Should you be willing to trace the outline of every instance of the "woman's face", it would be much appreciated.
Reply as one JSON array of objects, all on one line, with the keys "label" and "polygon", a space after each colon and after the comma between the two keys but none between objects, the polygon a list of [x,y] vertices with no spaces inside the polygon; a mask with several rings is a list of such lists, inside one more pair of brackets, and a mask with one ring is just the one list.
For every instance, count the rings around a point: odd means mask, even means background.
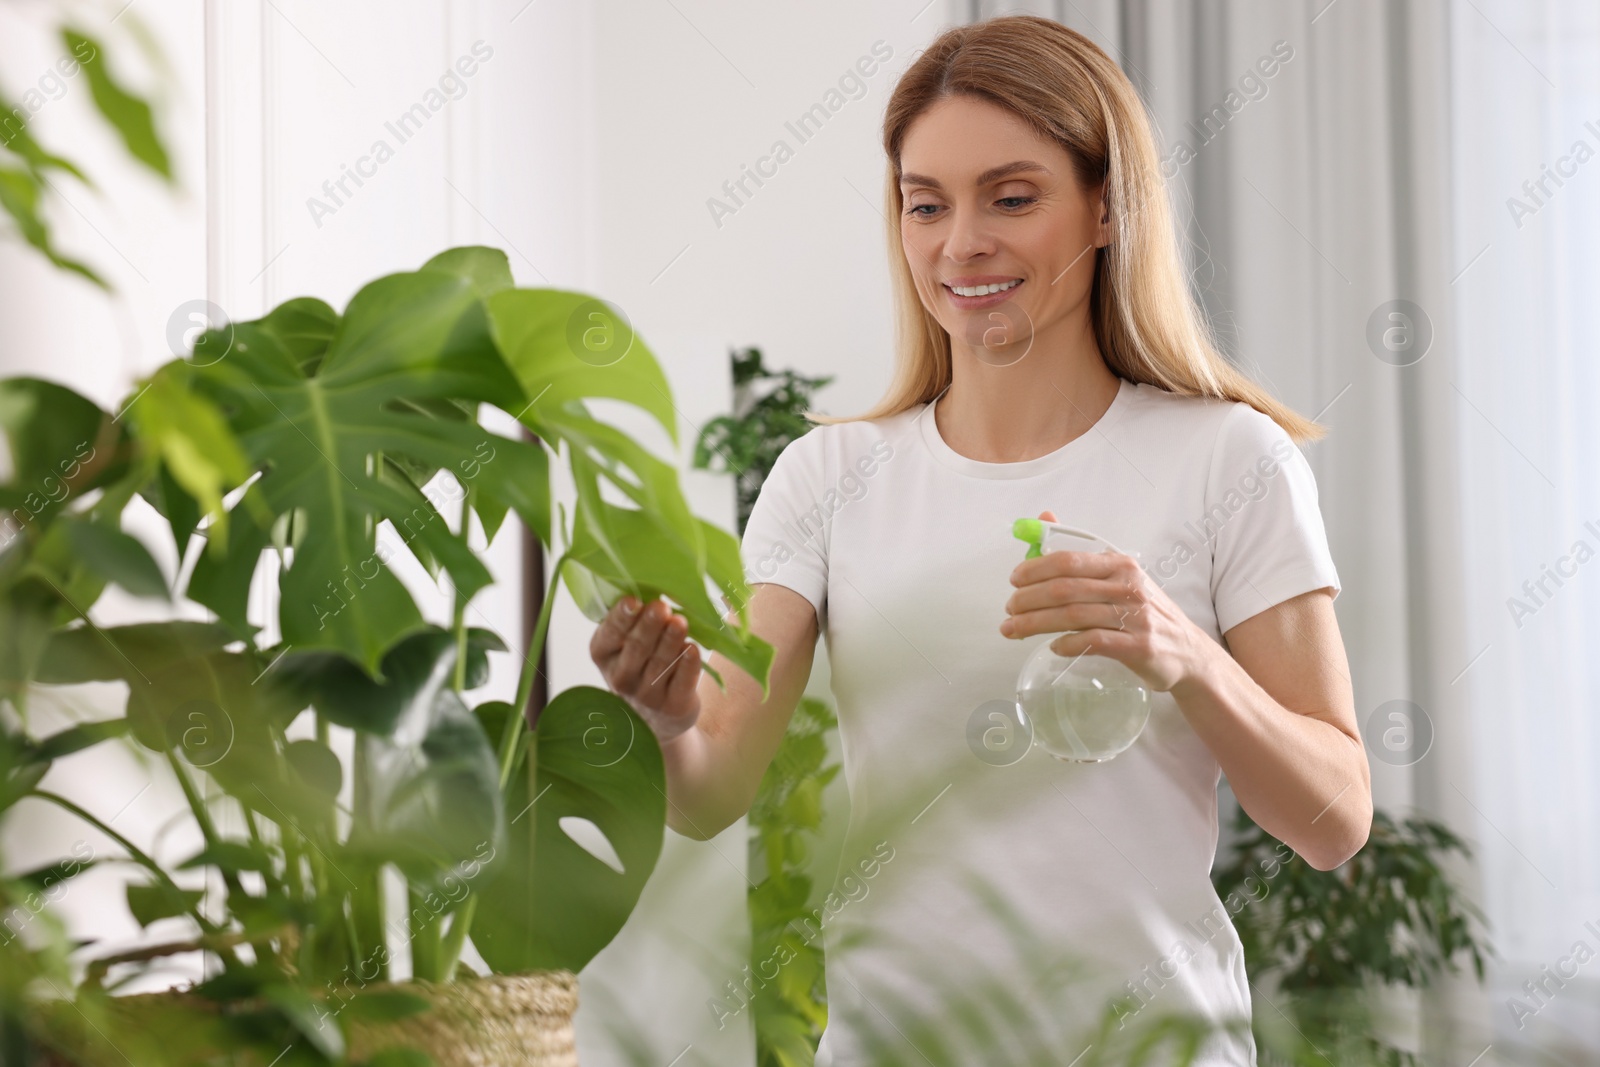
[{"label": "woman's face", "polygon": [[1054,141],[1039,137],[1018,116],[990,102],[957,94],[937,102],[911,122],[901,148],[902,243],[921,301],[957,344],[964,342],[986,363],[1008,365],[1025,355],[1033,339],[1081,310],[1091,289],[1097,249],[1108,241],[1108,227],[1101,224],[1100,188],[1080,189],[1067,151]]}]

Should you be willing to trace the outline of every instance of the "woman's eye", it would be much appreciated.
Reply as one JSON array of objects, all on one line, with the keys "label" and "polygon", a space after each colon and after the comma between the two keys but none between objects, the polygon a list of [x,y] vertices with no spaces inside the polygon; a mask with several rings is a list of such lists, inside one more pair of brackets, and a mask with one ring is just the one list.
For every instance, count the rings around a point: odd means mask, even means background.
[{"label": "woman's eye", "polygon": [[[914,205],[907,210],[906,214],[915,217],[929,217],[932,211],[937,209],[937,205],[925,204],[920,205]],[[929,209],[926,213],[923,209]]]},{"label": "woman's eye", "polygon": [[1023,207],[1036,202],[1036,198],[1032,197],[1018,196],[1000,198],[997,202],[1009,208],[1013,209]]}]

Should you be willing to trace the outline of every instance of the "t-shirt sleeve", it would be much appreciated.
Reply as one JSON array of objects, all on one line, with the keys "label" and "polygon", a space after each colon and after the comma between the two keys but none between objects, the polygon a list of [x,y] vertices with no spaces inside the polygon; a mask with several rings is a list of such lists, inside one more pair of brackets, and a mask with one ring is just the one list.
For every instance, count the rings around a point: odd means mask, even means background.
[{"label": "t-shirt sleeve", "polygon": [[746,524],[740,546],[745,580],[751,587],[761,583],[779,584],[800,593],[814,606],[820,631],[826,628],[827,563],[831,513],[823,507],[825,485],[823,427],[819,427],[790,442],[779,455],[762,484]]},{"label": "t-shirt sleeve", "polygon": [[1211,590],[1220,634],[1256,614],[1303,593],[1330,586],[1336,599],[1341,587],[1325,534],[1314,475],[1306,458],[1287,433],[1271,417],[1244,403],[1236,403],[1223,419],[1215,446],[1205,495],[1206,523],[1215,531]]}]

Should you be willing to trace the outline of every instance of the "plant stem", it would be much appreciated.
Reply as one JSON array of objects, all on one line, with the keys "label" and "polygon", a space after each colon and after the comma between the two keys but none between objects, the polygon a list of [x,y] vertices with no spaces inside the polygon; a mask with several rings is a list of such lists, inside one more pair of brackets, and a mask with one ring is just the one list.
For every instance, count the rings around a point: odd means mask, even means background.
[{"label": "plant stem", "polygon": [[[441,934],[439,917],[428,912],[424,896],[408,884],[407,895],[409,907],[407,920],[410,934],[412,969],[412,978],[433,981],[441,981],[440,966]],[[418,919],[419,912],[424,913],[425,917]]]},{"label": "plant stem", "polygon": [[562,567],[569,554],[563,553],[553,569],[534,631],[530,638],[524,659],[525,663],[520,676],[513,708],[500,743],[500,785],[503,792],[509,780],[518,743],[525,724],[526,710],[551,614],[556,593],[559,587]]},{"label": "plant stem", "polygon": [[[128,853],[131,858],[149,871],[172,892],[181,896],[182,891],[164,869],[147,854],[100,819],[61,795],[45,790],[36,789],[27,794],[56,805],[83,820],[110,838]],[[192,908],[187,912],[207,934],[217,934],[222,929],[196,908]]]},{"label": "plant stem", "polygon": [[[219,845],[221,838],[212,819],[206,802],[171,749],[167,749],[165,755],[179,783],[208,847]],[[235,872],[220,867],[222,877],[229,892],[244,895],[243,888]]]},{"label": "plant stem", "polygon": [[[250,839],[265,854],[270,856],[271,852],[262,837],[253,812],[247,805],[240,800],[239,804]],[[284,875],[281,880],[272,869],[262,872],[269,890],[285,892],[292,900],[294,897],[293,886],[288,880],[291,873],[286,861]]]},{"label": "plant stem", "polygon": [[[465,689],[465,682],[467,651],[467,638],[465,620],[467,601],[456,589],[454,599],[454,626],[456,641],[456,655],[453,688],[458,694]],[[469,486],[462,497],[462,512],[458,537],[464,547],[470,550],[470,535],[472,512],[471,506],[472,492]]]},{"label": "plant stem", "polygon": [[[353,938],[352,953],[359,963],[366,958],[363,953],[376,951],[387,944],[383,920],[383,892],[382,863],[368,867],[365,863],[357,873],[349,896]],[[358,828],[370,825],[367,796],[368,758],[365,747],[358,736],[354,748],[352,773],[353,785],[353,826]],[[384,954],[383,978],[388,978],[387,953]]]},{"label": "plant stem", "polygon": [[[569,553],[563,553],[553,569],[534,631],[529,640],[513,706],[500,743],[500,789],[503,796],[514,764],[514,757],[526,723],[526,709],[543,643],[550,619],[563,565]],[[469,896],[453,921],[442,949],[440,961],[445,978],[452,978],[475,912],[476,896]],[[530,745],[528,755],[529,796],[534,796],[533,787],[536,776],[536,750]]]},{"label": "plant stem", "polygon": [[469,895],[455,914],[448,931],[444,935],[440,948],[439,961],[440,980],[453,980],[459,963],[459,959],[475,912],[477,897]]}]

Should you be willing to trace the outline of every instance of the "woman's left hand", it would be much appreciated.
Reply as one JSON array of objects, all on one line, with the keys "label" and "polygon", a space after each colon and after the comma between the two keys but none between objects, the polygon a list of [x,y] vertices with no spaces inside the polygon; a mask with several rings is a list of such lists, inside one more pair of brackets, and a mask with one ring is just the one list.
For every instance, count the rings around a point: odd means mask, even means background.
[{"label": "woman's left hand", "polygon": [[[1211,640],[1145,572],[1134,557],[1122,553],[1055,551],[1021,562],[1011,574],[1011,583],[1018,587],[1005,604],[1010,617],[1000,625],[1003,636],[1020,639],[1039,633],[1063,633],[1050,644],[1058,654],[1070,658],[1087,653],[1117,660],[1139,675],[1153,691],[1167,692],[1182,680],[1197,673]],[[1039,517],[1050,522],[1059,521],[1048,510]]]}]

